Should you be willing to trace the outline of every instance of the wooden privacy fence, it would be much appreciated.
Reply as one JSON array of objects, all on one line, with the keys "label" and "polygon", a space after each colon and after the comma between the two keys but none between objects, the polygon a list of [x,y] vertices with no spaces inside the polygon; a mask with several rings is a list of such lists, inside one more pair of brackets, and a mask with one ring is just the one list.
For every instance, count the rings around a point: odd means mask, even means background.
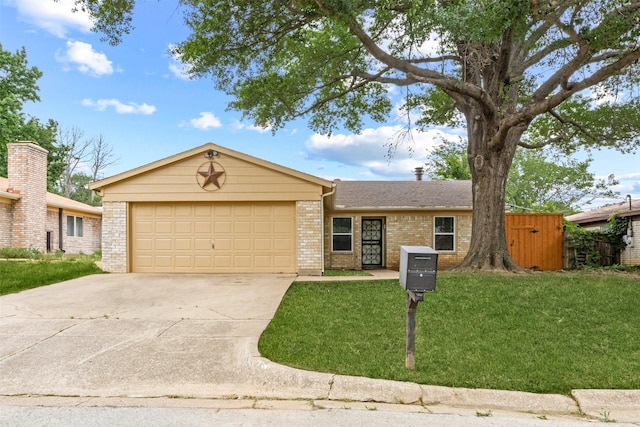
[{"label": "wooden privacy fence", "polygon": [[563,214],[533,213],[507,213],[505,217],[505,226],[507,245],[512,258],[521,267],[528,269],[548,271],[563,269]]},{"label": "wooden privacy fence", "polygon": [[580,251],[565,244],[564,251],[564,268],[572,268],[581,267],[587,265],[604,267],[620,264],[621,251],[615,249],[613,244],[604,237],[593,240],[593,249]]}]

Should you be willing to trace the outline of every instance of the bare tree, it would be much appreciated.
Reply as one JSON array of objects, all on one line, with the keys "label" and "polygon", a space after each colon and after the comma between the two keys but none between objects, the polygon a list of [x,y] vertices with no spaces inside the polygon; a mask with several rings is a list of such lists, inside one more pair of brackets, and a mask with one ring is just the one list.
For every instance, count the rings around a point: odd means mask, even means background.
[{"label": "bare tree", "polygon": [[[116,163],[119,159],[115,157],[113,147],[108,144],[104,139],[102,135],[97,136],[99,137],[92,139],[92,148],[90,154],[89,162],[92,180],[95,181],[102,177],[102,172],[108,167]],[[91,201],[94,200],[95,195],[92,191],[91,196]]]},{"label": "bare tree", "polygon": [[72,176],[77,172],[80,165],[87,161],[89,152],[91,145],[91,141],[84,138],[84,132],[76,126],[68,128],[60,128],[58,132],[58,143],[63,152],[64,169],[60,179],[59,186],[61,192],[65,197],[69,198],[73,189],[72,180]]}]

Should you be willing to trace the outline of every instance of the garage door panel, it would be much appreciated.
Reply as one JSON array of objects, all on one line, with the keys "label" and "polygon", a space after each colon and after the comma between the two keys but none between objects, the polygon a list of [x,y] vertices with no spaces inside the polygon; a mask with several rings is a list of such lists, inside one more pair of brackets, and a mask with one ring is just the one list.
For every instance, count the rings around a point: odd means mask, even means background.
[{"label": "garage door panel", "polygon": [[215,272],[260,272],[275,273],[296,271],[295,203],[291,202],[247,203],[167,203],[155,205],[151,203],[137,203],[132,205],[132,252],[131,259],[132,271],[145,272],[196,272],[200,273]]},{"label": "garage door panel", "polygon": [[250,239],[243,239],[238,238],[234,239],[234,249],[237,251],[246,251],[250,252],[252,249],[252,240]]},{"label": "garage door panel", "polygon": [[292,241],[289,239],[273,239],[274,249],[277,251],[291,251],[295,248],[292,247]]},{"label": "garage door panel", "polygon": [[292,263],[292,258],[288,256],[276,256],[278,255],[274,256],[274,265],[277,267],[285,269],[292,268],[294,267]]},{"label": "garage door panel", "polygon": [[273,224],[274,230],[274,232],[278,234],[285,233],[291,233],[293,230],[293,222],[291,221],[278,221]]},{"label": "garage door panel", "polygon": [[[207,238],[197,238],[197,237],[193,239],[193,245],[196,252],[205,252],[211,249],[211,239]],[[202,255],[197,255],[200,256],[204,256]]]},{"label": "garage door panel", "polygon": [[210,234],[212,231],[212,223],[209,221],[204,222],[199,220],[195,222],[194,227],[194,231],[196,234],[200,234],[205,233]]},{"label": "garage door panel", "polygon": [[232,267],[232,257],[228,255],[214,255],[213,258],[214,262],[214,266],[218,268],[227,269]]},{"label": "garage door panel", "polygon": [[145,268],[149,268],[153,267],[153,257],[149,255],[145,256],[137,256],[134,261],[138,266]]},{"label": "garage door panel", "polygon": [[154,233],[159,234],[169,234],[173,232],[173,223],[171,222],[163,221],[159,221],[155,223],[154,232]]},{"label": "garage door panel", "polygon": [[191,251],[193,248],[194,239],[182,238],[179,238],[175,239],[175,249],[178,251]]},{"label": "garage door panel", "polygon": [[258,238],[254,240],[254,249],[257,251],[268,251],[272,249],[272,239],[264,238]]},{"label": "garage door panel", "polygon": [[255,226],[254,230],[256,234],[269,234],[273,233],[273,223],[271,222],[261,221],[257,221],[256,223],[255,221]]},{"label": "garage door panel", "polygon": [[193,267],[193,258],[191,255],[187,256],[183,256],[179,255],[175,257],[175,267]]},{"label": "garage door panel", "polygon": [[155,265],[155,266],[159,268],[160,269],[165,268],[169,268],[170,270],[173,266],[173,257],[169,255],[157,255],[154,257]]},{"label": "garage door panel", "polygon": [[139,238],[133,243],[140,249],[145,251],[149,251],[153,249],[153,240],[149,238]]},{"label": "garage door panel", "polygon": [[134,224],[134,225],[137,230],[139,234],[149,234],[153,232],[153,222],[149,221],[139,221]]},{"label": "garage door panel", "polygon": [[272,264],[272,260],[270,256],[256,256],[255,259],[255,266],[258,267],[268,267]]},{"label": "garage door panel", "polygon": [[233,258],[233,263],[234,267],[242,269],[247,269],[251,267],[252,265],[252,257],[248,255],[245,256],[241,255],[235,255]]},{"label": "garage door panel", "polygon": [[229,221],[216,221],[214,224],[214,233],[219,234],[231,234],[233,229],[232,227],[232,223]]},{"label": "garage door panel", "polygon": [[189,234],[193,234],[193,228],[194,224],[191,222],[181,221],[177,221],[175,224],[175,231],[176,233]]},{"label": "garage door panel", "polygon": [[252,231],[252,223],[247,221],[237,221],[234,223],[233,230],[234,228],[234,233],[239,234],[250,234]]},{"label": "garage door panel", "polygon": [[160,218],[164,217],[165,218],[169,217],[172,218],[174,217],[174,210],[172,205],[157,205],[156,204],[154,213],[155,217]]},{"label": "garage door panel", "polygon": [[242,216],[247,217],[253,216],[253,213],[252,206],[247,204],[248,205],[233,205],[233,209],[232,209],[234,217],[238,217]]},{"label": "garage door panel", "polygon": [[172,239],[155,239],[155,243],[154,248],[157,251],[167,251],[172,249]]},{"label": "garage door panel", "polygon": [[217,250],[218,252],[223,251],[229,251],[233,250],[232,240],[228,238],[218,238],[216,239],[215,240],[215,246],[214,250]]},{"label": "garage door panel", "polygon": [[209,256],[197,256],[197,254],[194,258],[194,265],[197,269],[202,268],[210,268],[213,266],[212,262],[212,258]]}]

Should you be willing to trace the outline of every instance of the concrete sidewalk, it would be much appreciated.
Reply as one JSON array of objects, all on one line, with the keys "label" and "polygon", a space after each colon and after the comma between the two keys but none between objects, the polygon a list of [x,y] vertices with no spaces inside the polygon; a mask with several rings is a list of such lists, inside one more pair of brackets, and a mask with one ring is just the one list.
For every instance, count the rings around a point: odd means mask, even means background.
[{"label": "concrete sidewalk", "polygon": [[[111,274],[92,276],[0,297],[0,405],[60,405],[64,402],[87,405],[166,405],[211,405],[211,399],[233,405],[282,402],[287,405],[369,405],[403,404],[405,408],[437,413],[462,411],[491,412],[496,415],[503,411],[539,416],[582,416],[628,422],[640,422],[640,391],[575,391],[571,396],[547,395],[504,391],[451,388],[312,372],[286,367],[260,357],[257,349],[259,337],[272,318],[285,292],[294,280],[360,280],[364,277],[297,277],[286,275],[175,275]],[[395,279],[397,271],[372,272],[372,279]]]}]

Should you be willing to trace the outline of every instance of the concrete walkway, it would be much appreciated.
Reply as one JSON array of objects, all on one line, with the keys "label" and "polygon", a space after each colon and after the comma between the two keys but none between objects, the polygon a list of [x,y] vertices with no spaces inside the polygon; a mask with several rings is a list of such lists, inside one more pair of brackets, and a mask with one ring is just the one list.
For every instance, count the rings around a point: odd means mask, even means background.
[{"label": "concrete walkway", "polygon": [[[87,405],[98,406],[211,405],[211,399],[229,405],[263,405],[278,406],[277,401],[289,405],[314,405],[325,407],[333,405],[376,405],[401,404],[406,408],[431,412],[482,411],[519,413],[561,417],[572,416],[640,423],[640,391],[576,391],[570,396],[544,395],[516,392],[451,388],[311,372],[282,366],[260,357],[257,348],[259,336],[272,318],[285,292],[294,280],[359,280],[363,277],[297,277],[286,275],[177,275],[111,274],[92,276],[0,297],[0,405]],[[374,271],[371,279],[395,279],[398,272]]]}]

